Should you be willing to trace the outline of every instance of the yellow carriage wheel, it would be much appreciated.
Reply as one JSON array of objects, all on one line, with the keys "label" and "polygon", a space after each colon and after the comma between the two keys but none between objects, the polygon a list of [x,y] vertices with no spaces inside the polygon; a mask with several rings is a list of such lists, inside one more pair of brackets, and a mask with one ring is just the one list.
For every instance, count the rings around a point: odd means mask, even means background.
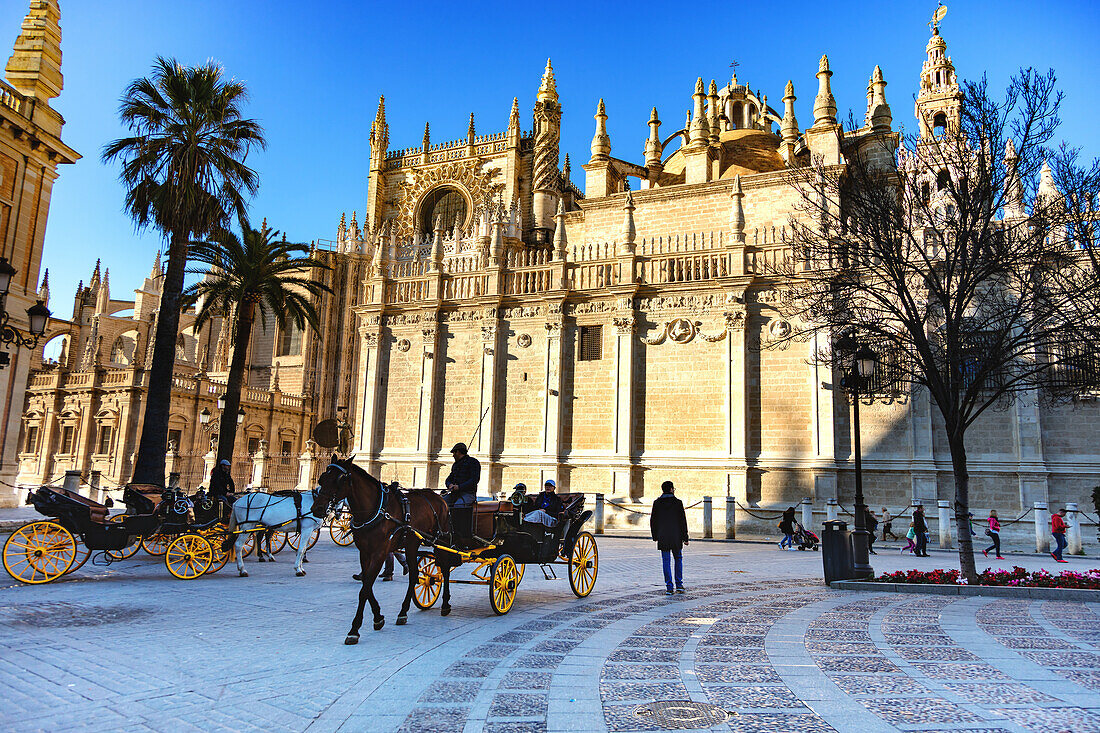
[{"label": "yellow carriage wheel", "polygon": [[351,533],[352,516],[350,512],[337,512],[333,517],[329,527],[329,531],[333,541],[338,545],[346,547],[352,544],[354,539]]},{"label": "yellow carriage wheel", "polygon": [[418,579],[413,594],[413,602],[419,609],[426,610],[433,606],[441,593],[443,581],[442,573],[431,555],[422,555],[418,561]]},{"label": "yellow carriage wheel", "polygon": [[85,564],[93,551],[80,541],[78,541],[74,561],[66,572],[66,574],[75,572]]},{"label": "yellow carriage wheel", "polygon": [[241,558],[247,558],[251,555],[255,548],[256,538],[256,532],[249,532],[247,537],[241,549]]},{"label": "yellow carriage wheel", "polygon": [[49,582],[62,576],[70,569],[77,555],[77,543],[72,534],[60,524],[50,521],[36,521],[24,525],[15,530],[5,543],[3,549],[3,564],[8,573],[15,579],[28,584],[39,584]]},{"label": "yellow carriage wheel", "polygon": [[270,551],[272,555],[278,554],[288,544],[288,533],[281,531],[276,531],[272,533],[270,547]]},{"label": "yellow carriage wheel", "polygon": [[517,564],[517,585],[523,579],[525,572],[525,564]]},{"label": "yellow carriage wheel", "polygon": [[141,541],[142,548],[149,554],[157,557],[165,555],[168,545],[167,538],[162,535],[156,534],[148,537],[144,537]]},{"label": "yellow carriage wheel", "polygon": [[592,534],[586,531],[579,534],[570,553],[568,570],[570,586],[576,596],[582,598],[588,596],[593,589],[598,571],[598,552],[595,540]]},{"label": "yellow carriage wheel", "polygon": [[164,556],[167,569],[174,577],[184,580],[194,579],[206,573],[212,564],[214,551],[209,542],[199,534],[189,533],[178,536],[169,544]]},{"label": "yellow carriage wheel", "polygon": [[513,605],[515,599],[519,581],[516,565],[511,556],[504,554],[497,558],[493,565],[489,583],[489,592],[491,607],[497,615],[505,615]]},{"label": "yellow carriage wheel", "polygon": [[[288,544],[297,552],[300,542],[300,533],[296,532],[288,533],[287,532]],[[309,542],[306,548],[307,552],[312,549],[319,539],[320,531],[320,527],[316,528],[310,536]]]},{"label": "yellow carriage wheel", "polygon": [[207,569],[206,574],[212,574],[217,572],[225,566],[229,559],[232,550],[222,551],[222,544],[228,538],[228,533],[223,530],[206,530],[199,533],[207,540],[211,547],[212,551],[212,560],[209,568]]},{"label": "yellow carriage wheel", "polygon": [[110,550],[105,553],[112,560],[121,560],[131,558],[142,546],[142,538],[134,535],[130,544],[123,548],[118,550]]}]

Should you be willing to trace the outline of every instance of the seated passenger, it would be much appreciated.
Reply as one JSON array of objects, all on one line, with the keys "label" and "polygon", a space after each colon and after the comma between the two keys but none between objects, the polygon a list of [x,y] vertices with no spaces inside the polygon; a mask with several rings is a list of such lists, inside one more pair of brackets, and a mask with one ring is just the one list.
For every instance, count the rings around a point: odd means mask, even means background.
[{"label": "seated passenger", "polygon": [[541,524],[547,527],[553,527],[557,525],[559,517],[563,510],[563,504],[555,493],[556,487],[554,480],[548,479],[544,485],[544,490],[534,500],[533,510],[523,517],[524,521]]}]

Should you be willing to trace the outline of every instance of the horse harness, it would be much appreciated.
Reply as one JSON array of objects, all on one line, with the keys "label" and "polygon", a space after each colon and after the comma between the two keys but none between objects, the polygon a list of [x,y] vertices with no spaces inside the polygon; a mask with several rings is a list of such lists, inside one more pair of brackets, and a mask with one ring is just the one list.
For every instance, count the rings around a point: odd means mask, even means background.
[{"label": "horse harness", "polygon": [[[379,480],[380,494],[379,505],[373,516],[363,522],[357,522],[353,519],[350,525],[350,530],[369,530],[382,521],[391,521],[397,526],[389,536],[390,542],[399,535],[409,531],[424,539],[411,525],[411,504],[409,500],[408,491],[402,488],[395,482],[389,485]],[[388,495],[392,490],[396,493],[403,518],[396,517],[386,509]],[[347,469],[335,463],[331,463],[328,467],[338,469],[341,473],[337,481],[347,480],[349,473]]]}]

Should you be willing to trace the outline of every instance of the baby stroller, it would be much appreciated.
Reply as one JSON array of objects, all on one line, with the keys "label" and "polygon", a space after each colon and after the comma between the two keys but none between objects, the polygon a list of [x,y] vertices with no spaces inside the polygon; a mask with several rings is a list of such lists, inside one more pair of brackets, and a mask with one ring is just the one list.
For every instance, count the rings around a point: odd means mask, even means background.
[{"label": "baby stroller", "polygon": [[794,540],[798,550],[817,550],[820,541],[817,535],[811,531],[804,528],[800,523],[796,522],[795,525]]}]

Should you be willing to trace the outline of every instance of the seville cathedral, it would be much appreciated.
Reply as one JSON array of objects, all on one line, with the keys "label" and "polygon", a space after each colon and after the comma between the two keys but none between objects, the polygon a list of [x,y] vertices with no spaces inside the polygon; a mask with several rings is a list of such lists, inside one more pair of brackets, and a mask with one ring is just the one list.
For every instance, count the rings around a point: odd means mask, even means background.
[{"label": "seville cathedral", "polygon": [[[593,100],[596,123],[581,190],[573,184],[570,157],[558,149],[563,111],[548,60],[527,122],[516,98],[506,131],[479,135],[472,116],[465,139],[434,143],[426,124],[420,146],[393,150],[383,99],[371,128],[366,211],[341,216],[334,242],[317,241],[315,253],[334,269],[316,274],[335,290],[323,299],[321,331],[254,334],[240,430],[237,481],[279,488],[312,482],[298,467],[320,451],[307,439],[315,422],[333,417],[350,423],[355,461],[378,477],[411,486],[440,487],[457,441],[482,462],[481,494],[554,478],[563,492],[599,492],[619,503],[652,499],[669,478],[689,503],[703,496],[733,496],[745,506],[784,507],[809,496],[819,508],[829,498],[850,506],[853,489],[852,429],[848,402],[828,369],[810,363],[814,342],[773,346],[791,331],[775,306],[777,284],[765,271],[792,255],[791,222],[801,198],[788,173],[817,159],[841,167],[850,152],[874,144],[897,148],[899,136],[879,67],[871,73],[864,126],[847,132],[839,125],[828,59],[820,58],[811,123],[802,128],[793,111],[797,90],[809,88],[803,69],[773,99],[740,80],[696,82],[686,123],[638,119],[636,140],[610,140],[604,102]],[[18,484],[51,482],[72,468],[112,486],[129,480],[139,432],[149,339],[158,312],[159,261],[132,299],[114,299],[107,271],[99,266],[75,295],[71,319],[53,318],[47,336],[65,342],[56,361],[35,365],[23,410]],[[1083,501],[1100,476],[1096,401],[1054,406],[1023,400],[981,419],[968,434],[974,514],[995,506],[1005,517],[1037,501]],[[938,413],[920,392],[862,407],[865,490],[871,505],[894,507],[953,498],[951,464]],[[230,343],[219,321],[196,333],[191,312],[181,321],[168,462],[189,486],[204,482]],[[915,114],[924,137],[956,118],[962,95],[938,28],[891,96],[907,100],[916,84]],[[633,163],[612,154],[644,142],[644,159]],[[266,459],[263,471],[251,470],[249,453]],[[38,263],[17,266],[34,275]]]}]

